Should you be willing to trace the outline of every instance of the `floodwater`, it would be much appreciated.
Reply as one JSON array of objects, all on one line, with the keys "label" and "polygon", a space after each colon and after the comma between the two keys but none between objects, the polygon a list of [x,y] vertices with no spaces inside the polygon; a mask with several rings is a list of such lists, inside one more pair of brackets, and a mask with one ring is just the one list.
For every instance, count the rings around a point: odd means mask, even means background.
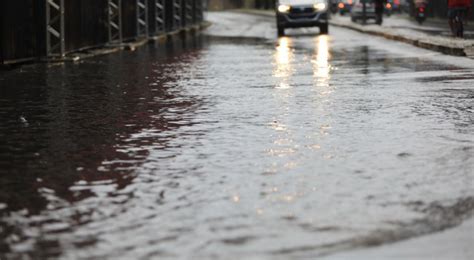
[{"label": "floodwater", "polygon": [[[457,225],[474,212],[473,170],[474,166],[474,64],[470,59],[457,59],[341,29],[332,28],[329,36],[318,35],[317,30],[290,31],[287,38],[266,37],[275,34],[271,19],[256,22],[246,16],[234,14],[211,14],[208,18],[216,23],[206,35],[187,41],[88,59],[76,64],[52,65],[28,65],[0,74],[0,259],[52,258],[75,259],[133,259],[194,258],[217,259],[314,257],[344,250],[390,242],[436,231]],[[246,26],[247,37],[235,37],[224,20]]]}]

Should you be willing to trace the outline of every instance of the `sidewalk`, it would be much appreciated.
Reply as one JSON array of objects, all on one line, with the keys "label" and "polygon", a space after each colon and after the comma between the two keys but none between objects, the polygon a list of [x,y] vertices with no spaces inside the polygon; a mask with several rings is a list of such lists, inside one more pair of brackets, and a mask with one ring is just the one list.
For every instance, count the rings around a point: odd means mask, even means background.
[{"label": "sidewalk", "polygon": [[[331,15],[330,25],[346,28],[358,31],[364,33],[384,37],[388,39],[404,42],[419,47],[439,52],[450,55],[459,56],[466,56],[474,59],[474,40],[470,39],[459,39],[449,36],[447,32],[447,28],[442,29],[440,21],[428,21],[422,26],[415,24],[405,17],[396,15],[388,17],[384,17],[384,21],[381,26],[369,23],[365,25],[358,23],[351,22],[349,15],[342,17],[337,14]],[[237,11],[254,14],[268,16],[274,16],[274,10],[260,10],[242,9]]]},{"label": "sidewalk", "polygon": [[424,26],[417,25],[405,18],[394,15],[390,17],[384,17],[384,21],[381,26],[369,23],[365,25],[352,22],[349,17],[342,17],[338,15],[333,15],[329,24],[336,26],[352,29],[361,32],[384,37],[388,39],[395,40],[411,44],[423,48],[451,55],[460,56],[467,56],[474,59],[474,40],[470,39],[460,39],[449,36],[447,32],[447,28],[443,29],[438,26],[422,25]]},{"label": "sidewalk", "polygon": [[472,218],[467,220],[457,227],[432,234],[401,241],[396,243],[383,245],[378,247],[357,250],[340,253],[321,258],[321,260],[366,260],[370,259],[387,260],[391,259],[416,260],[446,260],[450,259],[455,260],[474,259],[474,252],[473,248],[474,244],[474,219]]}]

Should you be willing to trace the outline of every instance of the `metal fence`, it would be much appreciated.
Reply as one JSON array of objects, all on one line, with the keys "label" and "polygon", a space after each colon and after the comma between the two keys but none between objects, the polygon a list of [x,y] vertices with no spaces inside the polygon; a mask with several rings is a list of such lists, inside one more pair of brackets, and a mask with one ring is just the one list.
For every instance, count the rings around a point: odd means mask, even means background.
[{"label": "metal fence", "polygon": [[203,18],[203,0],[3,0],[0,4],[0,64],[5,64],[36,59],[40,57],[60,57],[72,52],[88,48],[102,46],[108,44],[119,44],[126,41],[158,35],[202,22]]}]

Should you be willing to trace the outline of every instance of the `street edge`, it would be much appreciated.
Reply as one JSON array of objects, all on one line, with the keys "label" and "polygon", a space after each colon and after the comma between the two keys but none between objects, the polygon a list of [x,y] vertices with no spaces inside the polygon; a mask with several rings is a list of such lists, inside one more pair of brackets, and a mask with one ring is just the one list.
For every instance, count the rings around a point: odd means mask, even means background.
[{"label": "street edge", "polygon": [[191,36],[195,36],[195,34],[206,29],[212,25],[209,21],[204,21],[199,24],[183,28],[173,31],[169,32],[159,35],[146,38],[138,38],[131,42],[117,44],[115,45],[112,44],[103,46],[92,50],[85,54],[74,52],[68,55],[64,58],[54,59],[46,59],[43,61],[50,63],[61,62],[78,61],[80,60],[98,56],[105,55],[124,50],[129,51],[134,51],[139,48],[147,44],[160,43],[165,43],[174,40],[178,38],[185,38]]},{"label": "street edge", "polygon": [[456,56],[472,56],[468,54],[466,48],[431,43],[431,42],[414,39],[401,35],[391,34],[386,32],[382,32],[365,28],[358,28],[358,27],[340,23],[332,21],[329,21],[331,25],[339,27],[353,30],[359,32],[371,35],[382,37],[390,40],[397,41],[413,45],[413,46],[434,51],[449,55]]},{"label": "street edge", "polygon": [[212,23],[208,21],[203,21],[201,23],[159,35],[146,38],[138,38],[131,42],[116,44],[107,44],[97,47],[93,47],[89,49],[76,51],[70,53],[63,57],[54,58],[27,59],[11,61],[4,64],[0,64],[0,70],[4,70],[13,69],[19,66],[30,63],[36,63],[40,62],[54,64],[59,63],[76,62],[94,57],[115,53],[121,51],[133,51],[147,44],[160,43],[164,43],[178,39],[183,39],[189,37],[193,37],[198,33],[206,29],[212,25]]},{"label": "street edge", "polygon": [[[401,35],[391,34],[386,32],[382,32],[368,29],[369,28],[358,28],[357,26],[353,26],[346,24],[336,22],[338,21],[329,20],[330,25],[348,29],[354,30],[358,32],[376,36],[383,37],[390,40],[397,41],[405,43],[410,44],[417,47],[434,51],[449,55],[456,56],[465,56],[470,58],[474,58],[474,46],[466,47],[457,47],[445,45],[437,44],[426,41],[414,39]],[[235,12],[244,13],[264,16],[273,17],[275,16],[273,11],[258,10],[246,9],[238,9],[233,11]]]}]

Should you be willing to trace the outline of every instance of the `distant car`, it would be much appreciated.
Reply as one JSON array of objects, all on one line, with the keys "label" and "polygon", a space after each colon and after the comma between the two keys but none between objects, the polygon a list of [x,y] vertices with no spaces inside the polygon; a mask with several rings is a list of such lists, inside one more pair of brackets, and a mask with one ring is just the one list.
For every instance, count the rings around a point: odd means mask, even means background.
[{"label": "distant car", "polygon": [[340,2],[338,4],[338,8],[340,15],[344,15],[346,13],[350,13],[352,7],[353,1],[354,0],[340,0]]},{"label": "distant car", "polygon": [[353,7],[352,5],[351,12],[351,19],[354,23],[355,22],[359,20],[363,20],[363,3],[365,2],[366,4],[365,17],[367,20],[372,19],[376,20],[375,5],[374,0],[354,0]]},{"label": "distant car", "polygon": [[285,28],[309,27],[318,26],[321,34],[328,34],[328,29],[329,5],[328,0],[276,0],[276,12],[278,35],[280,36],[284,35]]}]

